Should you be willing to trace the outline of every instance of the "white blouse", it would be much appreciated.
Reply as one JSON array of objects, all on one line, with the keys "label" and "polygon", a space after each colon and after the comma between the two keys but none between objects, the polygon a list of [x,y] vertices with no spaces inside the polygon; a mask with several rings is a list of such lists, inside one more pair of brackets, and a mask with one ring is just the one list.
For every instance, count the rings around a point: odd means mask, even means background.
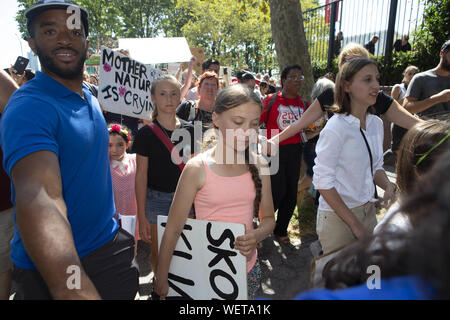
[{"label": "white blouse", "polygon": [[[360,120],[352,115],[335,114],[327,123],[321,133],[317,144],[313,180],[314,187],[318,190],[335,188],[346,205],[351,209],[363,205],[369,201],[375,202],[374,194],[375,188],[371,171],[369,153],[360,130]],[[383,170],[383,124],[380,118],[369,113],[366,117],[366,130],[363,130],[371,150],[373,161],[373,174],[379,170]],[[333,210],[321,196],[319,200],[319,210]]]}]

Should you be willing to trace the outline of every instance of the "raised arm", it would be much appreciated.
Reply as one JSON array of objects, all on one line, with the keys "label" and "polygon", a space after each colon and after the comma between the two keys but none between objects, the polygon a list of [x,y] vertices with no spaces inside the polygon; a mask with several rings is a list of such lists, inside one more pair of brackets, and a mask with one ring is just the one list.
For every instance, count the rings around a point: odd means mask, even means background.
[{"label": "raised arm", "polygon": [[188,68],[187,77],[185,83],[181,88],[180,102],[181,101],[182,101],[184,97],[185,97],[191,86],[192,81],[193,77],[193,67],[196,60],[195,57],[192,57],[189,63]]},{"label": "raised arm", "polygon": [[[418,118],[414,117],[409,111],[404,108],[394,99],[389,108],[384,115],[387,120],[397,125],[406,129],[409,129],[417,123],[423,121]],[[404,101],[406,101],[406,97],[405,99]]]},{"label": "raised arm", "polygon": [[320,103],[316,98],[308,109],[304,112],[300,119],[296,121],[281,132],[275,136],[270,139],[271,142],[279,143],[291,137],[305,129],[321,117],[323,113]]},{"label": "raised arm", "polygon": [[[47,151],[38,151],[27,156],[18,161],[12,169],[12,179],[15,189],[16,221],[25,249],[46,283],[53,298],[58,299],[100,299],[98,292],[84,271],[75,247],[70,224],[67,217],[67,211],[63,195],[59,164],[57,156],[53,152]],[[80,288],[75,290],[68,287],[68,268],[74,266],[79,267],[81,279]]]},{"label": "raised arm", "polygon": [[13,92],[19,88],[17,84],[4,70],[0,70],[0,112],[1,114],[4,110]]}]

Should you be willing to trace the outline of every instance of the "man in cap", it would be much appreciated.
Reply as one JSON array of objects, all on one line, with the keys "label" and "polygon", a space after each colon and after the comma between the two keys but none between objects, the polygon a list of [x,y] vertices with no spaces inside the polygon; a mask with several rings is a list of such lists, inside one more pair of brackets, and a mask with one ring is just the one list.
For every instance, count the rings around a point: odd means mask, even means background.
[{"label": "man in cap", "polygon": [[15,210],[15,230],[12,242],[13,278],[17,284],[16,299],[134,299],[138,288],[138,272],[133,263],[134,243],[132,236],[121,229],[114,217],[115,211],[108,153],[109,137],[104,119],[97,100],[83,83],[83,67],[88,51],[88,14],[86,10],[67,1],[44,0],[38,2],[25,11],[30,47],[40,60],[43,72],[37,72],[35,78],[28,82],[13,94],[2,117],[0,127],[1,144],[4,152],[3,166],[13,182],[12,197]]},{"label": "man in cap", "polygon": [[440,60],[438,65],[434,68],[415,75],[409,84],[403,106],[412,113],[416,113],[422,118],[427,118],[448,119],[448,115],[450,111],[450,40],[447,40],[442,46],[440,52]]}]

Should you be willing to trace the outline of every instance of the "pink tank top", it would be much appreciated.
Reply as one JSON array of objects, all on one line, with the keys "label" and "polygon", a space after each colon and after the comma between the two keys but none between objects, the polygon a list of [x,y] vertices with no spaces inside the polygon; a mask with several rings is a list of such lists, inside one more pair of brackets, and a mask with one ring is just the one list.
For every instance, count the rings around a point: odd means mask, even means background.
[{"label": "pink tank top", "polygon": [[[197,193],[194,200],[196,219],[203,220],[237,223],[245,224],[246,230],[253,230],[253,204],[256,194],[255,188],[250,171],[242,175],[233,177],[226,177],[220,176],[213,172],[206,161],[206,153],[201,155],[206,174],[205,184]],[[251,256],[247,260],[247,273],[253,268],[257,258],[257,250],[255,249]]]}]

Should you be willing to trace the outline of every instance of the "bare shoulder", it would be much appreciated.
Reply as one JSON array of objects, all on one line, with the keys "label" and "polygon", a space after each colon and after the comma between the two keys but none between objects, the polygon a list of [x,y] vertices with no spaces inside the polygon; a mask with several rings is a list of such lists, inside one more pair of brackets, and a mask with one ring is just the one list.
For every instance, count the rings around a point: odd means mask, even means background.
[{"label": "bare shoulder", "polygon": [[187,179],[187,182],[191,184],[195,184],[199,190],[203,186],[206,180],[206,174],[204,166],[202,159],[201,154],[199,154],[189,160],[183,170],[182,175],[184,179]]}]

